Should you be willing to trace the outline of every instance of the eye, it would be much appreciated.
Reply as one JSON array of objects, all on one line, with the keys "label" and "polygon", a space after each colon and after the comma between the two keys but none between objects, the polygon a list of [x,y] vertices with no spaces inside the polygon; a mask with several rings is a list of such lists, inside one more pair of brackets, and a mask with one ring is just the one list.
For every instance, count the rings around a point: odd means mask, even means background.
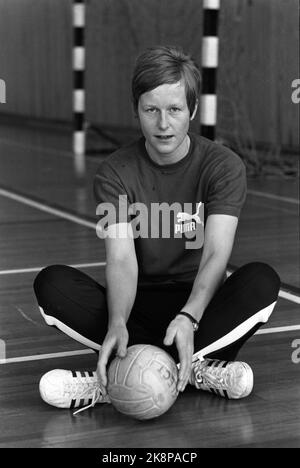
[{"label": "eye", "polygon": [[145,112],[150,113],[154,113],[156,110],[156,108],[149,108],[145,110],[147,111]]},{"label": "eye", "polygon": [[180,108],[179,108],[175,106],[174,106],[170,108],[170,110],[172,113],[176,113],[180,111]]}]

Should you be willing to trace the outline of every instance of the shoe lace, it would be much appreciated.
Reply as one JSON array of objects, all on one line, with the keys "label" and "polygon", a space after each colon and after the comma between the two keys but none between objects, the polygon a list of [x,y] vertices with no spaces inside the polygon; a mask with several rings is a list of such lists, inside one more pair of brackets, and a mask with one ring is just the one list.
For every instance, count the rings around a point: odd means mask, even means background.
[{"label": "shoe lace", "polygon": [[88,409],[95,406],[95,405],[102,397],[102,393],[99,387],[96,387],[93,391],[92,396],[92,400],[90,404],[79,409],[72,413],[75,416],[79,413]]},{"label": "shoe lace", "polygon": [[77,410],[73,413],[74,416],[80,412],[85,410],[91,407],[94,407],[97,402],[102,399],[103,395],[99,385],[95,379],[95,378],[88,375],[84,376],[84,377],[79,374],[77,374],[72,383],[67,384],[64,389],[66,394],[72,399],[90,399],[92,400],[90,404],[81,408]]},{"label": "shoe lace", "polygon": [[81,377],[83,376],[78,375],[74,378],[72,383],[65,384],[64,391],[64,393],[68,395],[70,398],[75,399],[87,398],[89,394],[93,392],[94,389],[98,386],[93,377],[89,376]]},{"label": "shoe lace", "polygon": [[200,361],[199,367],[195,373],[195,378],[197,383],[206,385],[211,386],[217,388],[225,388],[227,385],[226,378],[228,375],[226,368],[221,368],[210,366]]}]

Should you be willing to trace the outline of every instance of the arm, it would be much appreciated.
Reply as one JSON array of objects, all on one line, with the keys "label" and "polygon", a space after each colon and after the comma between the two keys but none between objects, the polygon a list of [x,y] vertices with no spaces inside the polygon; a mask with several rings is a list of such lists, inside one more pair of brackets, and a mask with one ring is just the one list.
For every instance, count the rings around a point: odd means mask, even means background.
[{"label": "arm", "polygon": [[[205,238],[202,257],[200,263],[197,275],[195,279],[191,293],[186,304],[182,309],[192,315],[197,321],[201,321],[205,309],[216,291],[222,282],[231,253],[232,249],[238,221],[237,217],[226,215],[210,215],[207,220],[205,231]],[[194,351],[193,332],[192,325],[188,318],[178,315],[170,324],[167,331],[164,343],[169,346],[175,341],[179,354],[180,364],[179,383],[178,390],[183,391],[188,381],[191,370],[192,356]]]},{"label": "arm", "polygon": [[[138,272],[138,268],[132,232],[130,224],[122,223],[123,224],[113,225],[108,228],[109,237],[105,238],[106,258],[107,263],[106,270],[107,304],[108,304],[108,330],[100,351],[97,370],[102,388],[105,394],[107,382],[106,369],[107,363],[113,349],[116,348],[118,356],[125,357],[128,340],[128,334],[126,324],[132,309],[136,295]],[[119,234],[115,231],[119,228]]]},{"label": "arm", "polygon": [[[132,230],[130,224],[123,223],[116,225],[110,226],[110,237],[105,239],[106,257],[106,278],[107,296],[109,316],[109,327],[113,325],[120,324],[125,325],[128,319],[135,299],[137,286],[138,272],[138,268],[134,245]],[[118,226],[119,234],[115,233]]]},{"label": "arm", "polygon": [[206,308],[216,291],[222,283],[226,269],[231,253],[233,245],[238,222],[238,218],[233,216],[225,215],[212,215],[208,217],[205,230],[205,239],[203,253],[197,275],[195,279],[189,299],[183,308],[183,310],[193,315],[196,320],[200,321]]}]

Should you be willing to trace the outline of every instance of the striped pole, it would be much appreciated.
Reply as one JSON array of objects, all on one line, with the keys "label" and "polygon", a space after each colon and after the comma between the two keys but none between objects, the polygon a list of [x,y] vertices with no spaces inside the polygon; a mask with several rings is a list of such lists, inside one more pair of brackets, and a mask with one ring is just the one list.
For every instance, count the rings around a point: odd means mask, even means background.
[{"label": "striped pole", "polygon": [[73,0],[73,151],[78,168],[79,171],[84,169],[85,139],[85,129],[84,125],[85,121],[85,92],[84,88],[85,58],[84,35],[85,31],[85,8],[86,10],[85,0]]},{"label": "striped pole", "polygon": [[216,82],[218,62],[218,51],[219,47],[218,30],[218,24],[220,4],[220,0],[203,0],[203,27],[202,50],[201,62],[202,72],[202,92],[200,104],[200,114],[201,134],[206,137],[213,140],[215,139],[215,129],[217,121],[217,103]]}]

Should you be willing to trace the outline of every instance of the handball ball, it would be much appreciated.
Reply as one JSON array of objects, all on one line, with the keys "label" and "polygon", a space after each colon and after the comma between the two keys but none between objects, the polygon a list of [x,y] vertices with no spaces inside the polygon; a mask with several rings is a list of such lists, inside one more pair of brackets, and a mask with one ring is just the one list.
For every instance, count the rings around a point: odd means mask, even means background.
[{"label": "handball ball", "polygon": [[120,412],[131,417],[141,420],[151,419],[159,416],[166,412],[174,403],[178,395],[177,387],[178,375],[178,370],[174,360],[167,352],[155,346],[149,345],[133,345],[128,348],[125,358],[116,357],[111,363],[108,370],[108,383],[107,388],[108,394],[114,407]]}]

